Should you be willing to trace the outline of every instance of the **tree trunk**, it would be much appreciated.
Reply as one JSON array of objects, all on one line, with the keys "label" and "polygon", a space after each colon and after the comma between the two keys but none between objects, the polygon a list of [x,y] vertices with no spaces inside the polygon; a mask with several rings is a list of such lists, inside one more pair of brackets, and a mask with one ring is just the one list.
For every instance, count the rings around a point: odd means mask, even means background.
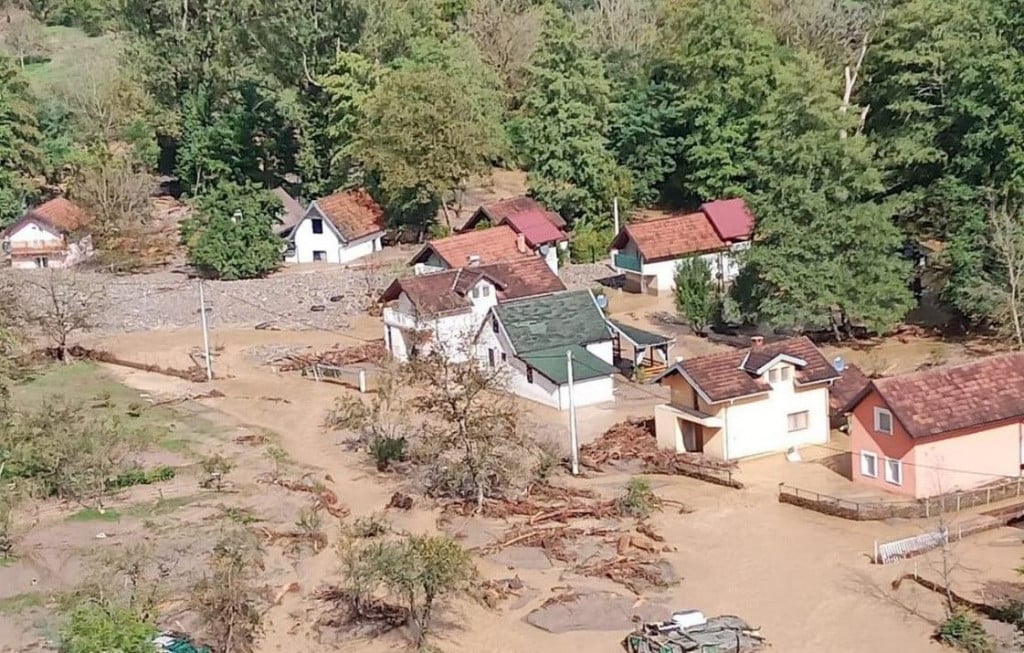
[{"label": "tree trunk", "polygon": [[[865,32],[863,40],[856,62],[847,65],[844,69],[844,90],[840,110],[843,114],[847,113],[852,103],[852,94],[856,86],[859,77],[859,73],[866,55],[868,44],[868,34]],[[840,133],[841,139],[846,139],[848,135],[847,130],[843,128]],[[866,117],[867,111],[866,108],[861,115],[861,126]],[[862,127],[858,127],[858,134],[861,128]]]},{"label": "tree trunk", "polygon": [[442,200],[442,209],[444,217],[445,225],[449,233],[452,231],[452,222],[450,212],[447,201]]}]

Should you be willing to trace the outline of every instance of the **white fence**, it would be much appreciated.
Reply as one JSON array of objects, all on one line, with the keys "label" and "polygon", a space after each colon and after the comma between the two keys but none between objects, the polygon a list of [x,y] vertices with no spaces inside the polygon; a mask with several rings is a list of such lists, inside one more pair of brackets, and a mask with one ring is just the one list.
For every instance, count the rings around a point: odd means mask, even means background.
[{"label": "white fence", "polygon": [[308,373],[315,381],[332,380],[336,380],[356,386],[362,394],[367,392],[367,378],[366,369],[362,368],[352,368],[326,365],[322,364],[316,364],[308,369]]},{"label": "white fence", "polygon": [[950,541],[948,529],[939,530],[884,543],[875,542],[875,550],[874,561],[879,564],[889,564],[898,560],[908,558],[942,546]]}]

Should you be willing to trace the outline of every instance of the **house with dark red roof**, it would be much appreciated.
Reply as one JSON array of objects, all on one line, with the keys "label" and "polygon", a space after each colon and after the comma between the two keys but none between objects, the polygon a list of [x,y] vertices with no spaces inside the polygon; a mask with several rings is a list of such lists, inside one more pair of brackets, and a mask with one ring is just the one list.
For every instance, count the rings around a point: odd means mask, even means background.
[{"label": "house with dark red roof", "polygon": [[917,372],[872,380],[848,405],[853,480],[866,486],[917,498],[969,490],[1010,478],[1018,478],[1024,469],[1024,352],[974,360],[964,364],[941,366]]},{"label": "house with dark red roof", "polygon": [[91,256],[93,252],[91,236],[82,231],[92,221],[92,217],[76,204],[63,197],[56,197],[26,211],[24,215],[0,233],[3,249],[9,259],[11,267],[24,269],[69,267]]},{"label": "house with dark red roof", "polygon": [[704,203],[697,212],[662,215],[653,218],[640,214],[641,218],[622,227],[611,244],[611,264],[625,279],[624,289],[631,292],[652,293],[671,292],[674,288],[674,280],[677,264],[684,259],[697,257],[706,263],[712,276],[723,287],[733,281],[739,272],[738,253],[750,246],[754,224],[753,216],[742,199],[731,199]]},{"label": "house with dark red roof", "polygon": [[529,256],[512,260],[463,267],[395,279],[378,299],[384,307],[383,316],[386,344],[393,357],[402,361],[438,348],[450,359],[458,361],[468,359],[472,354],[472,341],[488,310],[497,303],[563,291],[567,288],[539,257]]},{"label": "house with dark red roof", "polygon": [[497,201],[482,205],[473,214],[460,231],[464,233],[503,225],[507,225],[517,234],[522,236],[529,247],[548,262],[549,267],[557,273],[558,267],[558,251],[566,249],[568,245],[568,236],[566,232],[566,222],[558,213],[549,210],[536,199],[523,195]]},{"label": "house with dark red roof", "polygon": [[829,388],[840,375],[809,339],[800,337],[765,343],[761,337],[754,337],[749,348],[708,355],[677,362],[655,379],[670,389],[670,402],[655,407],[656,436],[660,446],[678,452],[693,452],[724,460],[732,460],[828,442],[830,433]]},{"label": "house with dark red roof", "polygon": [[377,202],[362,188],[336,193],[313,201],[306,209],[302,217],[287,234],[287,241],[285,258],[286,262],[305,263],[316,262],[347,263],[381,250],[385,226],[384,212]]}]

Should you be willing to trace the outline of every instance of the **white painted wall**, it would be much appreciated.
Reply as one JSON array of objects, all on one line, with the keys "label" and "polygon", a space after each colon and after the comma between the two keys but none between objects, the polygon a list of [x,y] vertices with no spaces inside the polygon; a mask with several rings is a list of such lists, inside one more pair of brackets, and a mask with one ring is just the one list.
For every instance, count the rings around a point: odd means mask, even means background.
[{"label": "white painted wall", "polygon": [[[784,451],[793,446],[827,443],[829,438],[828,385],[824,384],[804,389],[795,387],[791,379],[775,384],[768,394],[726,405],[721,414],[726,432],[726,458],[736,459],[765,453]],[[788,432],[788,414],[803,411],[808,411],[808,429],[794,432]]]},{"label": "white painted wall", "polygon": [[[552,272],[558,275],[559,271],[558,252],[558,248],[554,245],[550,245],[548,249],[547,254],[543,257],[547,265]],[[538,249],[538,255],[540,254]]]},{"label": "white painted wall", "polygon": [[[435,347],[440,348],[450,360],[461,362],[474,357],[476,353],[473,341],[488,310],[497,303],[496,289],[488,280],[482,279],[470,292],[468,296],[473,305],[470,311],[453,315],[421,319],[416,316],[415,308],[405,293],[401,293],[394,308],[389,307],[384,310],[385,338],[393,357],[402,362],[408,361],[408,345],[405,332],[400,327],[431,331],[432,343],[422,348],[425,354]],[[473,290],[477,290],[477,297],[473,297]]]},{"label": "white painted wall", "polygon": [[610,340],[601,341],[587,344],[585,347],[588,351],[607,363],[610,364],[614,364],[613,342]]},{"label": "white painted wall", "polygon": [[[90,257],[94,253],[91,236],[87,235],[75,242],[65,245],[66,241],[65,237],[46,225],[30,220],[12,233],[7,239],[11,245],[11,267],[18,269],[34,269],[38,267],[36,258],[46,258],[46,267],[53,268],[70,267]],[[19,247],[55,248],[50,253],[40,252],[36,253],[25,251],[19,255]]]},{"label": "white painted wall", "polygon": [[[738,258],[739,253],[749,248],[749,240],[731,245],[729,250],[699,255],[699,258],[705,262],[714,280],[722,279],[726,284],[730,283],[737,277],[740,268]],[[677,263],[688,257],[679,258],[651,263],[641,262],[642,275],[656,277],[655,283],[659,293],[673,292],[675,288],[674,280]],[[614,267],[614,255],[619,252],[632,256],[638,256],[638,251],[634,243],[631,239],[622,250],[611,249],[611,267]],[[636,274],[617,267],[616,269],[627,274]]]},{"label": "white painted wall", "polygon": [[[382,249],[381,236],[357,240],[350,243],[345,243],[327,219],[321,215],[315,205],[311,205],[302,221],[297,224],[292,233],[294,245],[294,255],[286,258],[287,262],[302,263],[314,263],[314,252],[323,251],[326,255],[325,262],[338,264],[347,263],[369,255]],[[320,219],[323,223],[323,233],[317,234],[313,233],[312,219]]]}]

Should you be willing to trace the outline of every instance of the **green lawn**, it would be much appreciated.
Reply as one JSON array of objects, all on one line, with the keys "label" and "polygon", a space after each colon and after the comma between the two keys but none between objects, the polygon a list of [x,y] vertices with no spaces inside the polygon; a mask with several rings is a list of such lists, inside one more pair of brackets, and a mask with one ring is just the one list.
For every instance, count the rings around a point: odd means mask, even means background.
[{"label": "green lawn", "polygon": [[26,64],[25,72],[35,92],[45,95],[48,87],[66,80],[76,78],[76,73],[87,63],[96,60],[116,62],[121,47],[114,35],[91,37],[78,28],[59,26],[50,26],[45,28],[48,40],[49,61]]},{"label": "green lawn", "polygon": [[35,592],[20,594],[5,598],[0,598],[0,614],[16,614],[33,608],[37,608],[46,604],[47,598],[43,593]]}]

